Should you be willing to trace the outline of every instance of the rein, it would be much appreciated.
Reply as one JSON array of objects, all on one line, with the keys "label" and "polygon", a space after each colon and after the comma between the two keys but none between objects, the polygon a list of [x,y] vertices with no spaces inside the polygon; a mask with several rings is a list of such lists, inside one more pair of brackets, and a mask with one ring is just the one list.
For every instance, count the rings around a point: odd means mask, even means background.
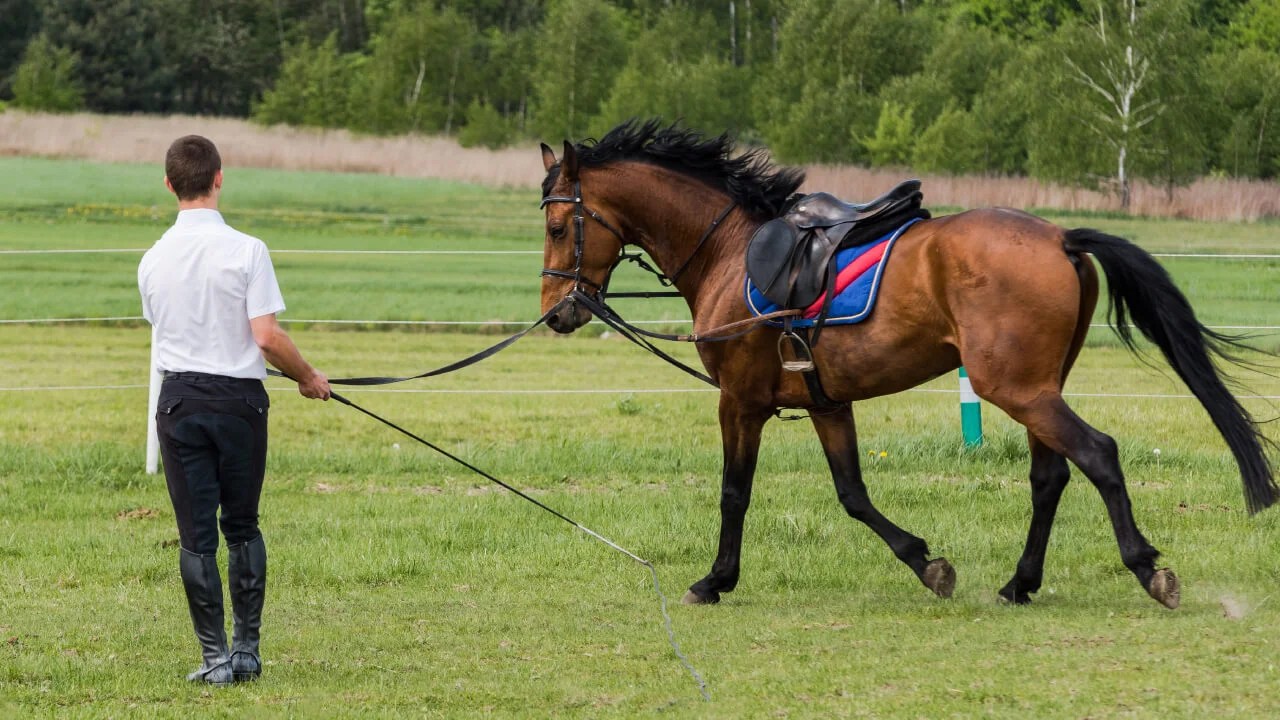
[{"label": "rein", "polygon": [[[467,367],[494,355],[513,344],[543,323],[560,308],[558,304],[529,326],[493,345],[470,356],[443,366],[411,376],[377,376],[329,379],[330,384],[357,386],[371,386],[397,383],[447,374]],[[269,367],[266,374],[278,377],[289,377]]]},{"label": "rein", "polygon": [[[755,330],[763,323],[771,320],[798,315],[801,310],[784,310],[746,319],[714,328],[706,333],[674,334],[657,333],[640,328],[624,320],[605,303],[575,288],[565,298],[572,303],[580,304],[603,322],[633,343],[690,375],[718,389],[718,383],[707,375],[674,358],[649,341],[649,338],[667,341],[701,343],[730,341],[746,335]],[[722,331],[730,334],[721,335]]]}]

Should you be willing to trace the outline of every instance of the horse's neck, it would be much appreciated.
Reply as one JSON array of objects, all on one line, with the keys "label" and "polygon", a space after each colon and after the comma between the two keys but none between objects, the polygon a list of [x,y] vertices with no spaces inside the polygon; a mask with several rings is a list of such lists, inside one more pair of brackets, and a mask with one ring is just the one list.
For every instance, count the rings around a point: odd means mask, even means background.
[{"label": "horse's neck", "polygon": [[[735,253],[740,258],[745,251],[745,239],[749,234],[749,220],[736,208],[730,211],[716,227],[712,228],[713,223],[733,202],[728,196],[697,181],[660,168],[645,165],[636,172],[662,176],[650,178],[633,178],[619,186],[630,189],[622,193],[619,205],[626,214],[629,224],[637,231],[639,244],[668,278],[680,272],[675,284],[694,312],[713,295],[718,295],[730,279],[728,270],[742,265],[733,262]],[[661,187],[661,192],[635,192],[640,187]]]}]

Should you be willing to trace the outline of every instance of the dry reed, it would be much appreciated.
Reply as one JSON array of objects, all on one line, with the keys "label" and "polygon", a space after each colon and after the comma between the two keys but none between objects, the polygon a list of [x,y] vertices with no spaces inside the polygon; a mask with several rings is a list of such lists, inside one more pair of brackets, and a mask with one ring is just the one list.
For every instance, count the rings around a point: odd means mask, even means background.
[{"label": "dry reed", "polygon": [[117,116],[86,114],[54,115],[10,111],[0,115],[0,155],[30,155],[78,158],[104,162],[161,163],[170,141],[185,134],[204,134],[217,144],[226,166],[298,170],[375,173],[394,176],[436,178],[496,186],[531,187],[539,184],[544,173],[536,145],[496,150],[463,148],[450,138],[414,135],[390,137],[359,136],[344,130],[313,130],[279,126],[265,127],[240,119],[185,116]]},{"label": "dry reed", "polygon": [[[1170,194],[1166,188],[1139,182],[1132,186],[1130,215],[1164,217],[1210,221],[1251,221],[1280,217],[1280,182],[1202,178],[1185,187],[1175,187]],[[965,208],[1000,206],[1025,209],[1037,208],[1073,212],[1121,212],[1120,201],[1115,194],[1043,182],[1023,177],[969,176],[921,176],[928,204]],[[839,196],[870,199],[904,177],[914,175],[908,170],[874,170],[852,166],[811,166],[804,189],[824,190]]]},{"label": "dry reed", "polygon": [[[495,151],[460,147],[453,139],[431,136],[368,137],[341,130],[317,130],[262,126],[239,119],[183,116],[109,116],[88,114],[54,115],[11,111],[0,114],[0,154],[82,158],[110,162],[160,162],[170,140],[183,134],[202,133],[217,142],[228,166],[366,173],[453,180],[502,187],[534,187],[544,177],[540,157],[533,143]],[[1131,214],[1216,221],[1249,221],[1280,217],[1280,183],[1206,178],[1168,193],[1165,188],[1137,182],[1132,188]],[[1120,208],[1116,195],[1015,177],[973,176],[921,176],[930,205],[966,208],[990,206],[1116,213]],[[805,189],[821,189],[853,200],[874,197],[903,177],[913,175],[909,170],[871,170],[857,166],[810,166]]]}]

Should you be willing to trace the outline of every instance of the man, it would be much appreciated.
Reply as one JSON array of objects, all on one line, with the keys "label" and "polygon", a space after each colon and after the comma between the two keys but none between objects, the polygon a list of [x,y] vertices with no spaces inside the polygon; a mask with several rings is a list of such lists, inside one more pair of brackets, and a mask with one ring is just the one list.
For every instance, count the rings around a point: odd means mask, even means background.
[{"label": "man", "polygon": [[[260,676],[259,631],[266,584],[266,550],[258,525],[258,508],[265,470],[268,398],[262,383],[265,359],[296,381],[304,397],[326,400],[331,396],[327,377],[307,363],[275,318],[285,307],[265,244],[228,226],[217,209],[223,178],[218,150],[208,138],[192,135],[174,141],[165,155],[165,185],[177,198],[179,212],[175,223],[142,258],[137,274],[144,316],[153,325],[158,369],[164,374],[156,419],[167,485],[177,521],[181,546],[179,568],[204,664],[187,678],[220,686]],[[228,546],[228,572],[234,631],[230,650],[226,642],[222,585],[216,558],[219,523]]]}]

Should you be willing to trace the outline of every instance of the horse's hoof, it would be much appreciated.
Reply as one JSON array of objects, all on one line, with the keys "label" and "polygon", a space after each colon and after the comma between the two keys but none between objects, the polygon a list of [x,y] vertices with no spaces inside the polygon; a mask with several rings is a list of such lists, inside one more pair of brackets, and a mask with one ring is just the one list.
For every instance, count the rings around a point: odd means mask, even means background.
[{"label": "horse's hoof", "polygon": [[1169,609],[1175,609],[1179,607],[1180,601],[1180,583],[1173,571],[1168,568],[1163,568],[1156,571],[1149,583],[1147,589],[1150,596]]},{"label": "horse's hoof", "polygon": [[1016,589],[1016,585],[1012,582],[999,591],[997,595],[997,601],[1002,604],[1021,605],[1026,605],[1031,604],[1032,599],[1030,594]]},{"label": "horse's hoof", "polygon": [[938,596],[945,599],[951,597],[955,586],[956,578],[955,570],[945,558],[938,558],[929,562],[921,576],[922,583]]},{"label": "horse's hoof", "polygon": [[688,605],[715,604],[719,602],[720,598],[718,592],[709,597],[701,595],[691,589],[685,595],[682,599],[682,603]]}]

